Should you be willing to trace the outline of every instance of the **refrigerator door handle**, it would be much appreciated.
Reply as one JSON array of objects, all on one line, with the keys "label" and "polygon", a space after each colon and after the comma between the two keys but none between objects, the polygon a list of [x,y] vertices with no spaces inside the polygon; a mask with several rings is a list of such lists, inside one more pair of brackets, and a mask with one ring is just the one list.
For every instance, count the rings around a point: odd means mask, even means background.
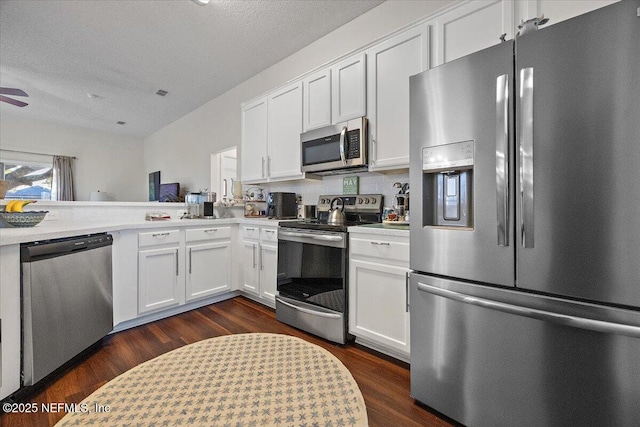
[{"label": "refrigerator door handle", "polygon": [[552,312],[494,301],[464,294],[457,292],[418,282],[417,290],[467,304],[520,316],[531,318],[554,323],[565,326],[594,331],[609,334],[623,335],[636,338],[640,338],[640,327],[636,326],[591,319]]},{"label": "refrigerator door handle", "polygon": [[519,93],[520,101],[520,133],[519,138],[520,172],[521,220],[520,228],[521,226],[522,248],[534,248],[534,204],[533,181],[533,122],[534,118],[533,105],[533,92],[534,88],[533,71],[533,67],[520,69],[520,89]]},{"label": "refrigerator door handle", "polygon": [[509,99],[508,74],[497,77],[496,83],[496,191],[497,213],[497,242],[498,246],[509,246],[509,234],[508,230],[509,218],[509,123],[508,119],[509,115]]}]

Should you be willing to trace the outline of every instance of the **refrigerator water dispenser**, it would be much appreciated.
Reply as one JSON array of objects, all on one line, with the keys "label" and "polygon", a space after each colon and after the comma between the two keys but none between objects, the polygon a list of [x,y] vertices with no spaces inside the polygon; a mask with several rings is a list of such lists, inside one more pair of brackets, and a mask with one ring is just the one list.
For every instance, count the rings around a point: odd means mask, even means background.
[{"label": "refrigerator water dispenser", "polygon": [[422,153],[424,197],[423,199],[423,226],[452,227],[459,227],[465,229],[473,229],[473,190],[474,142],[473,140],[422,148]]}]

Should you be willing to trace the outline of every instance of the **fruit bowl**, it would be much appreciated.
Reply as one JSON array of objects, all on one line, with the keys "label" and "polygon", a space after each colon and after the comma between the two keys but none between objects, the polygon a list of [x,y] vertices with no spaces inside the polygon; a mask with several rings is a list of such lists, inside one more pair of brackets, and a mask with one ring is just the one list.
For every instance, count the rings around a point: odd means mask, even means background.
[{"label": "fruit bowl", "polygon": [[46,215],[48,211],[38,211],[16,212],[8,212],[0,211],[0,222],[4,223],[11,227],[32,227],[36,225],[42,221]]}]

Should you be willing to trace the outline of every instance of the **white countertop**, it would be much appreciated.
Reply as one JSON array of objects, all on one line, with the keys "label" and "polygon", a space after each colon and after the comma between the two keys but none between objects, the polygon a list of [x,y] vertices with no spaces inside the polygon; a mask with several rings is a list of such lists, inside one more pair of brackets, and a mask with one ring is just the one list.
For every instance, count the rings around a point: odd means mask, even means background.
[{"label": "white countertop", "polygon": [[101,220],[91,221],[58,221],[54,220],[44,221],[34,227],[22,228],[0,228],[0,246],[81,235],[135,229],[146,229],[176,227],[203,226],[214,226],[239,223],[269,226],[278,226],[279,220],[263,218],[226,218],[222,219],[175,219],[160,221],[148,221],[144,220],[136,221]]}]

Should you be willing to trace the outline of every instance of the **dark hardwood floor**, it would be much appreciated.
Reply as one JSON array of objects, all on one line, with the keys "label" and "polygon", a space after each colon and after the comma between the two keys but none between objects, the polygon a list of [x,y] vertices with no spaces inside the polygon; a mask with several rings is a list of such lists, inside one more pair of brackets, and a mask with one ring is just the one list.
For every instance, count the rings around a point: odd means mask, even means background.
[{"label": "dark hardwood floor", "polygon": [[[338,358],[351,372],[363,394],[366,403],[370,426],[450,426],[451,424],[423,407],[416,404],[409,394],[409,371],[407,365],[353,344],[342,346],[336,345],[288,326],[275,320],[275,311],[243,297],[238,297],[111,335],[105,338],[101,347],[70,367],[43,386],[20,398],[20,402],[37,403],[38,408],[42,403],[77,403],[101,386],[136,365],[179,347],[205,339],[228,334],[256,332],[280,333],[299,337],[325,348]],[[0,418],[0,426],[23,427],[49,426],[55,424],[65,413],[39,413],[33,414],[3,414]]]}]

